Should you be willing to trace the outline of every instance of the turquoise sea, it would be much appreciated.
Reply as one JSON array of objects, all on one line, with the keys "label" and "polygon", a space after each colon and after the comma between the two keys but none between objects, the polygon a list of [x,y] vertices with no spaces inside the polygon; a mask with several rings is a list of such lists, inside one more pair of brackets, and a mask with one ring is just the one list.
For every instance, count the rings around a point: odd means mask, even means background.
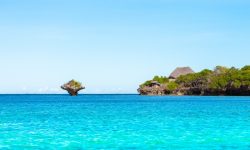
[{"label": "turquoise sea", "polygon": [[48,150],[52,149],[56,150],[65,149],[73,150],[98,149],[137,149],[141,150],[146,149],[208,149],[241,149],[245,150],[250,149],[250,97],[198,97],[150,96],[128,95],[80,95],[77,97],[71,97],[67,95],[0,95],[0,149],[12,149],[16,150],[29,149],[43,149]]}]

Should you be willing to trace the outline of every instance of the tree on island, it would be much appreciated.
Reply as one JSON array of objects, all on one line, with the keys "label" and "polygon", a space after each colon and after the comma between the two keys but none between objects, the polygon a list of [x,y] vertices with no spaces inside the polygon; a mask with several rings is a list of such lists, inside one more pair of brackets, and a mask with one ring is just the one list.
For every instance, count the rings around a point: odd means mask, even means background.
[{"label": "tree on island", "polygon": [[83,89],[85,89],[85,88],[80,82],[73,80],[72,80],[67,83],[61,86],[62,89],[67,91],[71,96],[77,96],[79,91]]}]

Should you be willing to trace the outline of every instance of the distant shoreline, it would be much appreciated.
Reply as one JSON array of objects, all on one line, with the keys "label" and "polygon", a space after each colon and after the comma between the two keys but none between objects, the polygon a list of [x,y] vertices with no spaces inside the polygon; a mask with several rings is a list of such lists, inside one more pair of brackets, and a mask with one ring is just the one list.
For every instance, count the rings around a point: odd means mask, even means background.
[{"label": "distant shoreline", "polygon": [[181,96],[186,95],[209,96],[250,96],[250,65],[247,65],[241,68],[237,68],[233,67],[229,68],[221,66],[216,66],[214,70],[204,69],[201,71],[196,73],[189,67],[177,67],[168,77],[164,76],[156,76],[151,80],[146,80],[143,84],[139,85],[138,92],[142,95],[174,95]]},{"label": "distant shoreline", "polygon": [[[57,93],[53,94],[39,94],[33,93],[35,94],[0,94],[1,95],[64,95],[68,96],[68,94],[55,94]],[[133,94],[134,93],[128,94],[124,93],[126,94],[111,94],[113,93],[107,94],[101,94],[95,93],[97,94],[79,94],[79,96],[82,95],[140,95],[135,93]]]},{"label": "distant shoreline", "polygon": [[[128,95],[134,96],[139,95],[137,96],[144,97],[250,97],[250,96],[238,95],[240,96],[230,95],[147,95],[133,94],[80,94],[77,96],[89,96],[94,95],[92,96],[97,95],[101,96],[104,95],[102,96],[108,95],[112,96],[113,95],[113,96],[118,95],[116,96],[121,95],[121,96],[123,95],[130,96]],[[27,96],[25,95],[30,96],[54,96],[52,95],[57,96],[68,96],[68,94],[0,94],[0,96]]]}]

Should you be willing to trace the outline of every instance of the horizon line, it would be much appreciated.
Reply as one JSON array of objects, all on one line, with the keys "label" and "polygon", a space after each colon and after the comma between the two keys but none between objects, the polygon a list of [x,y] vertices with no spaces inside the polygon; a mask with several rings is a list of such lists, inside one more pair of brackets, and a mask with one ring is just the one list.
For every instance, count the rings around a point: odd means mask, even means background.
[{"label": "horizon line", "polygon": [[[6,94],[0,93],[0,95],[70,95],[68,94],[63,94],[59,93],[61,94],[53,93],[25,93],[27,94],[23,93],[14,93],[8,94],[10,93]],[[89,93],[87,94],[77,94],[80,95],[140,95],[136,93]]]}]

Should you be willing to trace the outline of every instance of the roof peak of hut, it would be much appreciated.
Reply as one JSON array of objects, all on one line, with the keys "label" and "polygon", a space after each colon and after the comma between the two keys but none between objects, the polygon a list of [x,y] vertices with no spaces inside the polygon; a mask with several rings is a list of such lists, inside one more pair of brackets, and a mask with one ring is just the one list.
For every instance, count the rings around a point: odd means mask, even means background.
[{"label": "roof peak of hut", "polygon": [[182,75],[184,75],[194,73],[194,71],[189,67],[178,67],[170,74],[169,78],[171,79],[175,79]]}]

